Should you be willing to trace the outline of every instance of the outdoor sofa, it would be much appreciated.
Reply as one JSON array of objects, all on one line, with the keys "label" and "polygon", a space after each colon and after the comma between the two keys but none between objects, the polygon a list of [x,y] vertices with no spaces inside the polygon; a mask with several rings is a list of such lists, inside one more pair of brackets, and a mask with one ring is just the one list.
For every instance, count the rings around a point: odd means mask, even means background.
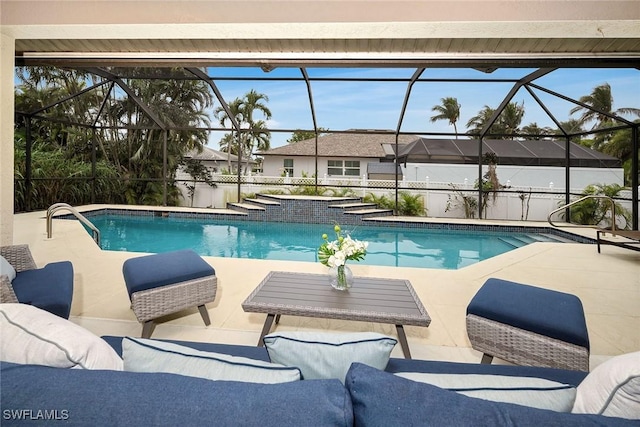
[{"label": "outdoor sofa", "polygon": [[[592,411],[638,417],[638,372],[626,375],[635,369],[640,353],[613,358],[591,373],[546,368],[456,363],[388,358],[396,339],[369,333],[349,334],[291,333],[272,334],[265,337],[266,347],[259,347],[193,342],[181,342],[107,336],[99,338],[75,324],[23,304],[1,304],[0,319],[4,338],[11,337],[12,345],[3,338],[1,372],[2,425],[42,424],[42,420],[63,420],[63,425],[93,426],[144,425],[323,426],[460,425],[559,425],[566,426],[613,425],[638,425],[639,421],[603,415],[569,413],[574,405],[573,392],[586,408]],[[525,402],[537,400],[555,405],[570,396],[564,412],[472,397],[424,382],[419,376],[429,376],[438,381],[453,374],[492,382],[489,392],[496,391],[495,380],[542,381],[541,386],[498,390],[507,395],[524,393]],[[589,403],[589,389],[581,390],[584,384],[600,391],[611,391],[610,397]],[[347,371],[343,378],[308,379],[335,369]],[[300,357],[298,366],[268,363],[275,358]],[[604,384],[616,378],[611,369],[625,372],[626,383],[622,385]],[[622,389],[626,394],[621,402],[615,394]],[[259,381],[276,379],[284,382],[266,384]],[[550,387],[545,381],[555,381],[562,386]],[[484,393],[478,385],[467,388]],[[184,374],[170,373],[184,369]],[[223,378],[212,382],[211,376]]]}]

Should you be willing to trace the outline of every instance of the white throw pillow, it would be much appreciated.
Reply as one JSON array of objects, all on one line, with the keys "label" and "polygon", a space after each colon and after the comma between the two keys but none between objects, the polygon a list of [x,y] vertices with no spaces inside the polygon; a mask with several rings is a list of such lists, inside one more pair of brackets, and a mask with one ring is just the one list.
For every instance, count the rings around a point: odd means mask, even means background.
[{"label": "white throw pillow", "polygon": [[300,380],[301,374],[299,369],[253,359],[212,352],[201,351],[177,344],[153,340],[124,337],[123,342],[123,351],[124,367],[125,371],[142,372],[158,372],[171,373],[214,380],[236,381],[269,384],[290,382]]},{"label": "white throw pillow", "polygon": [[346,374],[353,362],[359,362],[381,370],[385,369],[391,353],[398,340],[376,333],[362,333],[340,334],[308,332],[288,332],[286,333],[275,333],[265,336],[263,340],[272,362],[300,368],[304,379],[328,379],[335,378],[344,383]]},{"label": "white throw pillow", "polygon": [[640,352],[635,352],[614,357],[598,366],[578,385],[576,400],[572,412],[579,413],[601,414],[607,416],[634,419],[640,419]]},{"label": "white throw pillow", "polygon": [[14,280],[16,276],[16,272],[14,268],[4,257],[0,256],[0,275],[5,275],[9,277],[10,283]]},{"label": "white throw pillow", "polygon": [[429,384],[476,398],[498,402],[504,402],[560,412],[570,412],[573,406],[577,390],[574,386],[541,378],[480,374],[455,374],[408,372],[400,372],[395,375],[415,381]]},{"label": "white throw pillow", "polygon": [[65,319],[33,306],[25,304],[9,303],[0,305],[0,326],[2,338],[0,345],[0,360],[14,363],[42,365],[61,368],[101,369],[108,370],[122,370],[123,362],[114,349],[103,340],[89,331]]}]

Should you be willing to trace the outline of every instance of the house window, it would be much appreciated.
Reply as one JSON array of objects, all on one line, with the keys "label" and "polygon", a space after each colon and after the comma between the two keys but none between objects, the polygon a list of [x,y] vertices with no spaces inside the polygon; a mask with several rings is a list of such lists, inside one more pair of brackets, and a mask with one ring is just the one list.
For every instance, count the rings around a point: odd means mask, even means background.
[{"label": "house window", "polygon": [[345,164],[344,169],[344,175],[351,176],[359,176],[360,174],[360,162],[358,161],[345,161],[344,164]]},{"label": "house window", "polygon": [[294,167],[293,161],[294,163],[293,159],[284,159],[283,162],[283,172],[287,175],[291,177],[293,176],[294,172],[293,165]]},{"label": "house window", "polygon": [[328,160],[328,175],[353,176],[360,176],[360,161],[352,161],[332,160]]}]

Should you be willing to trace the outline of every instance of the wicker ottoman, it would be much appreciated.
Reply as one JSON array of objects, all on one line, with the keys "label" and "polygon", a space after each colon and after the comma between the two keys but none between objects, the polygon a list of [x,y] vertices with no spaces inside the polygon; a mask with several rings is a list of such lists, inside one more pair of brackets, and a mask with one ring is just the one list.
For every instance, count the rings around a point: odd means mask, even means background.
[{"label": "wicker ottoman", "polygon": [[491,363],[493,356],[519,365],[540,366],[585,371],[589,371],[589,340],[582,303],[576,296],[564,293],[498,279],[488,279],[471,301],[467,309],[466,324],[468,336],[473,348],[484,353],[481,363]]},{"label": "wicker ottoman", "polygon": [[215,300],[217,288],[217,280],[214,269],[191,249],[157,254],[134,258],[125,261],[123,265],[123,274],[131,302],[131,306],[139,322],[143,323],[142,338],[149,338],[155,326],[154,319],[181,311],[187,308],[197,306],[206,326],[210,324],[210,319],[205,304]]}]

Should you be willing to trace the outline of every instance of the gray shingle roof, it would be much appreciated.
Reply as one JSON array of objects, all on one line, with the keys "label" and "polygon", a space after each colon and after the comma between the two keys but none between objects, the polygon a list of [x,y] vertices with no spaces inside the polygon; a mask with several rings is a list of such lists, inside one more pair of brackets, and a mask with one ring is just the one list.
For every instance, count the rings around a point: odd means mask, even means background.
[{"label": "gray shingle roof", "polygon": [[[349,157],[372,158],[384,158],[387,154],[383,148],[382,144],[395,144],[395,136],[383,134],[367,133],[364,130],[362,134],[342,133],[326,134],[318,137],[318,155],[322,157]],[[258,154],[265,156],[273,155],[282,156],[315,156],[315,138],[312,138],[272,149]],[[419,137],[412,135],[399,135],[399,144],[405,144],[415,140]]]},{"label": "gray shingle roof", "polygon": [[191,150],[184,156],[190,158],[197,160],[206,161],[222,161],[226,162],[229,156],[232,162],[237,162],[237,156],[233,154],[229,155],[225,152],[213,149],[209,147],[205,146],[200,154],[197,150]]}]

